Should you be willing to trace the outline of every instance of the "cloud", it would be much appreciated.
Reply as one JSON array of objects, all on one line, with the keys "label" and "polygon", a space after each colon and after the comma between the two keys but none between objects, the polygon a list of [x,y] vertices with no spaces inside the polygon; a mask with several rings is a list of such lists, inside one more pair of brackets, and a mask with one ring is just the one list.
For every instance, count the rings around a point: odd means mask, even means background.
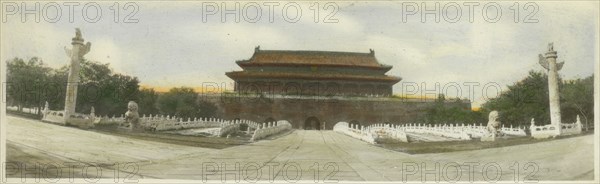
[{"label": "cloud", "polygon": [[[63,47],[57,43],[61,43],[61,39],[68,38],[70,34],[59,31],[56,27],[46,24],[24,23],[8,23],[2,25],[2,40],[1,42],[2,62],[15,57],[26,58],[39,57],[50,66],[55,67],[62,66],[68,59],[64,51]],[[71,43],[67,41],[66,43]]]},{"label": "cloud", "polygon": [[85,57],[89,60],[99,61],[103,62],[110,63],[113,68],[117,70],[116,72],[132,73],[132,72],[129,68],[135,67],[134,63],[129,63],[122,57],[122,52],[126,52],[126,49],[120,47],[114,40],[109,37],[100,37],[102,38],[97,38],[93,40],[91,51]]}]

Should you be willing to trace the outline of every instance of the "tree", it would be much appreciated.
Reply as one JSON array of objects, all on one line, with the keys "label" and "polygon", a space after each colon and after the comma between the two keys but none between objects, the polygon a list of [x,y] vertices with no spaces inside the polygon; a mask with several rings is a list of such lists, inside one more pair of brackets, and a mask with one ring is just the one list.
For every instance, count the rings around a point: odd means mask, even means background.
[{"label": "tree", "polygon": [[481,111],[485,115],[494,110],[499,111],[499,120],[504,124],[509,124],[517,126],[529,126],[531,118],[535,118],[536,122],[549,122],[549,110],[547,76],[540,72],[530,71],[528,76],[515,84],[508,87],[508,90],[500,94],[497,98],[491,99],[482,105]]},{"label": "tree", "polygon": [[464,109],[462,104],[463,102],[459,99],[452,101],[447,101],[447,100],[444,94],[439,94],[432,107],[428,108],[423,119],[421,122],[428,124],[442,124],[446,123],[457,124],[469,124],[481,122],[482,120],[480,113],[473,111],[469,109]]},{"label": "tree", "polygon": [[140,92],[138,96],[139,100],[137,102],[139,106],[139,113],[142,114],[149,114],[147,115],[153,114],[157,114],[161,111],[157,108],[157,102],[159,95],[154,89],[141,89]]},{"label": "tree", "polygon": [[594,114],[594,100],[593,96],[594,92],[594,81],[593,75],[582,79],[578,79],[564,82],[560,92],[561,102],[561,113],[563,114],[562,119],[568,122],[574,122],[577,115],[580,115],[581,120],[582,124],[586,125],[586,129],[589,128],[589,121],[594,119]]},{"label": "tree", "polygon": [[[531,118],[535,118],[535,122],[541,124],[546,124],[550,123],[547,75],[541,72],[530,71],[528,76],[515,84],[507,87],[509,89],[496,98],[491,99],[482,105],[482,112],[484,115],[493,110],[499,111],[500,115],[500,121],[504,124],[510,124],[519,126],[529,126]],[[584,121],[592,116],[593,118],[593,75],[584,79],[578,79],[564,83],[559,79],[562,122],[573,123],[577,114],[581,114]]]},{"label": "tree", "polygon": [[168,92],[163,94],[159,96],[158,101],[158,108],[162,114],[173,115],[184,118],[191,118],[199,116],[199,111],[197,102],[198,94],[191,88],[182,87],[178,88],[171,88]]},{"label": "tree", "polygon": [[204,101],[199,101],[198,103],[199,113],[199,117],[212,117],[216,115],[217,109],[216,105],[210,102]]},{"label": "tree", "polygon": [[43,101],[48,98],[45,90],[46,84],[50,79],[50,73],[52,69],[46,66],[42,60],[36,57],[33,57],[26,62],[22,59],[16,58],[7,61],[7,100],[10,105],[17,105],[19,111],[22,111],[23,107],[32,108],[38,108],[37,112],[39,115],[44,105]]},{"label": "tree", "polygon": [[[23,107],[34,108],[38,108],[38,115],[47,101],[51,110],[59,110],[64,108],[64,102],[66,94],[66,89],[69,67],[65,66],[58,69],[53,69],[45,65],[41,59],[35,57],[26,62],[23,59],[17,58],[7,61],[7,99],[10,105],[17,105],[21,111]],[[109,66],[109,64],[102,64],[98,62],[83,60],[81,63],[80,78],[80,82],[78,87],[76,111],[82,113],[89,113],[91,107],[95,107],[96,114],[101,115],[117,115],[125,113],[127,109],[127,102],[131,100],[138,100],[139,86],[138,78],[121,74],[115,74]]]},{"label": "tree", "polygon": [[114,73],[108,64],[104,64],[97,62],[85,60],[81,62],[80,81],[78,92],[77,107],[76,111],[84,113],[89,113],[91,107],[94,107],[97,115],[119,115],[124,114],[127,110],[127,103],[130,101],[139,101],[139,80],[135,77],[130,76],[117,73]]},{"label": "tree", "polygon": [[49,108],[54,110],[63,109],[65,100],[66,90],[66,83],[68,76],[68,69],[67,65],[57,69],[53,69],[50,73],[48,82],[45,86],[45,99],[42,100],[49,102]]},{"label": "tree", "polygon": [[162,114],[173,115],[183,118],[208,117],[213,117],[217,109],[215,105],[209,102],[201,101],[200,102],[198,94],[191,88],[187,87],[181,87],[179,88],[172,88],[166,93],[159,95],[158,102],[158,108]]}]

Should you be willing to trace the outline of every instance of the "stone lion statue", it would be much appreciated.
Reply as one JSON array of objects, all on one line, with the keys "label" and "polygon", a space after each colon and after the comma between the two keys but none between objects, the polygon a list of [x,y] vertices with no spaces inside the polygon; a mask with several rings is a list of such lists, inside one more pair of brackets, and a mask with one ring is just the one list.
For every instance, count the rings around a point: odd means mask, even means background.
[{"label": "stone lion statue", "polygon": [[488,122],[486,128],[487,132],[481,137],[481,141],[494,141],[496,140],[496,136],[500,135],[500,124],[501,124],[498,120],[499,115],[498,112],[499,111],[491,111],[489,114],[488,118]]},{"label": "stone lion statue", "polygon": [[137,103],[133,101],[129,101],[127,106],[128,110],[125,114],[125,120],[129,125],[130,129],[135,130],[139,130],[140,128],[140,120],[138,110],[138,105]]},{"label": "stone lion statue", "polygon": [[495,135],[498,135],[500,131],[500,125],[501,123],[497,120],[499,116],[498,111],[491,111],[489,114],[488,118],[487,129],[488,133]]}]

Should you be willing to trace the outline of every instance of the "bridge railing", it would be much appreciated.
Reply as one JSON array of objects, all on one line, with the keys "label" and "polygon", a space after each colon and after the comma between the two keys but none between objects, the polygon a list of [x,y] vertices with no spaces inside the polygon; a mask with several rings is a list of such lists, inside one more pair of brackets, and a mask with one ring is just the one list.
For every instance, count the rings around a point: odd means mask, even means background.
[{"label": "bridge railing", "polygon": [[253,137],[252,135],[251,141],[257,141],[264,138],[284,131],[289,130],[293,127],[292,126],[288,121],[284,120],[279,120],[281,121],[271,122],[260,124],[254,132]]},{"label": "bridge railing", "polygon": [[[203,128],[214,128],[218,127],[225,130],[220,131],[217,134],[221,135],[225,133],[228,133],[230,129],[234,129],[233,126],[237,127],[239,129],[239,124],[247,124],[250,128],[259,126],[257,123],[249,120],[228,120],[217,118],[188,118],[186,119],[182,118],[161,115],[150,115],[148,116],[144,115],[140,118],[140,122],[143,126],[153,130],[158,131],[178,130],[182,129]],[[117,119],[120,120],[124,122],[124,119]]]},{"label": "bridge railing", "polygon": [[[341,122],[334,126],[334,130],[351,136],[360,139],[370,139],[368,138],[363,138],[364,134],[370,134],[375,140],[382,136],[386,136],[404,142],[408,142],[408,138],[407,133],[425,134],[462,140],[471,140],[474,138],[480,138],[487,133],[487,128],[481,124],[478,125],[474,124],[469,125],[461,124],[436,124],[432,125],[411,123],[407,124],[372,124],[366,127],[355,124],[349,124],[345,122]],[[515,127],[506,127],[502,126],[500,130],[503,134],[515,136],[526,136],[526,132],[523,128]],[[577,126],[575,125],[571,126],[566,126],[566,129]],[[569,129],[572,131],[576,132],[576,130]]]},{"label": "bridge railing", "polygon": [[533,138],[545,138],[554,137],[562,135],[566,135],[581,134],[582,132],[582,125],[579,116],[577,116],[577,119],[575,123],[562,123],[559,125],[547,124],[549,125],[537,126],[536,126],[533,118],[531,121],[530,131]]},{"label": "bridge railing", "polygon": [[375,137],[372,133],[368,131],[363,128],[359,128],[358,125],[351,126],[353,125],[346,123],[348,122],[339,122],[334,125],[333,130],[333,131],[341,133],[360,140],[367,142],[367,143],[376,144]]},{"label": "bridge railing", "polygon": [[220,124],[220,128],[219,131],[217,131],[215,136],[219,136],[222,137],[229,134],[236,132],[239,130],[240,122],[239,120],[234,120],[236,121],[227,121]]},{"label": "bridge railing", "polygon": [[396,131],[401,131],[409,133],[427,134],[441,137],[445,137],[464,140],[471,140],[471,136],[467,133],[468,127],[462,126],[456,126],[452,124],[436,125],[412,124],[404,124],[393,126]]},{"label": "bridge railing", "polygon": [[[487,128],[481,124],[478,125],[474,124],[467,125],[463,124],[439,124],[431,125],[410,123],[410,124],[393,125],[377,124],[370,125],[369,127],[375,127],[388,126],[402,131],[411,133],[428,134],[438,136],[458,139],[465,140],[470,140],[473,138],[480,138],[487,133]],[[503,134],[515,136],[526,136],[525,130],[523,128],[515,127],[511,126],[507,127],[502,126],[500,130]]]},{"label": "bridge railing", "polygon": [[582,125],[580,121],[577,121],[577,122],[569,124],[561,124],[561,135],[566,135],[581,134],[582,132]]},{"label": "bridge railing", "polygon": [[59,124],[64,125],[73,125],[82,128],[89,128],[94,126],[94,124],[98,122],[101,118],[97,116],[92,111],[90,114],[76,113],[70,114],[69,117],[65,117],[66,113],[65,115],[64,111],[57,111],[49,110],[48,106],[46,104],[46,106],[42,111],[42,121]]},{"label": "bridge railing", "polygon": [[503,125],[500,130],[502,134],[504,134],[514,136],[527,136],[527,135],[524,129],[519,127],[513,127],[512,125],[509,127],[504,127],[504,125]]},{"label": "bridge railing", "polygon": [[47,109],[42,112],[42,121],[50,122],[54,123],[63,124],[64,122],[64,111],[55,111],[47,110]]},{"label": "bridge railing", "polygon": [[376,139],[380,138],[381,137],[386,136],[393,139],[398,140],[402,142],[408,142],[408,138],[405,131],[400,129],[398,126],[396,126],[389,124],[374,124],[366,127],[367,131],[372,133],[376,135]]}]

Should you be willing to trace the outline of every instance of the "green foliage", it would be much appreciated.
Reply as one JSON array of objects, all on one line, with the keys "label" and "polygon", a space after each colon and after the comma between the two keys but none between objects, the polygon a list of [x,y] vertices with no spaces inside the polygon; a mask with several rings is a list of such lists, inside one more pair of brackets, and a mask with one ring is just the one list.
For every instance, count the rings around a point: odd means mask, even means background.
[{"label": "green foliage", "polygon": [[582,124],[586,125],[593,126],[594,112],[594,96],[593,98],[594,90],[594,80],[593,75],[582,79],[578,79],[564,82],[560,89],[561,105],[561,110],[563,122],[571,123],[575,121],[577,115],[580,115],[581,120]]},{"label": "green foliage", "polygon": [[48,101],[49,105],[49,108],[53,110],[64,109],[65,95],[66,87],[66,83],[68,76],[68,68],[69,67],[65,66],[58,69],[54,69],[51,73],[49,77],[49,82],[45,85],[45,89],[47,94],[47,98],[41,100],[43,101]]},{"label": "green foliage", "polygon": [[[439,95],[436,101],[436,105],[428,109],[425,116],[419,121],[432,124],[439,123],[483,123],[487,122],[487,115],[493,110],[497,110],[500,116],[499,121],[506,125],[521,126],[529,126],[531,118],[535,118],[536,123],[543,124],[550,123],[547,75],[541,72],[534,71],[530,71],[528,76],[512,85],[508,86],[508,90],[503,92],[496,98],[491,99],[481,106],[480,111],[472,111],[449,105],[447,101],[443,95]],[[582,79],[578,79],[559,83],[561,107],[562,121],[567,123],[571,123],[575,122],[576,116],[580,115],[582,123],[592,126],[593,112],[593,79],[593,75]]]},{"label": "green foliage", "polygon": [[466,124],[481,123],[482,119],[480,113],[481,112],[473,111],[470,109],[465,109],[463,103],[458,99],[454,101],[447,101],[444,94],[439,94],[437,99],[435,101],[435,105],[428,109],[427,110],[424,117],[420,121],[421,123],[430,124],[442,124],[446,123],[451,124]]},{"label": "green foliage", "polygon": [[217,111],[217,109],[216,105],[210,102],[204,101],[200,101],[198,102],[199,112],[199,117],[214,117]]},{"label": "green foliage", "polygon": [[91,107],[94,107],[97,115],[119,115],[124,114],[127,110],[127,103],[130,101],[137,101],[139,92],[139,80],[135,77],[114,73],[108,64],[104,64],[96,62],[86,61],[85,60],[81,62],[80,78],[80,85],[78,88],[78,94],[77,107],[76,111],[86,113],[90,111]]},{"label": "green foliage", "polygon": [[[542,124],[546,124],[550,123],[547,75],[543,73],[534,71],[530,71],[528,76],[515,84],[507,87],[509,90],[505,91],[498,98],[491,99],[482,105],[482,114],[487,114],[494,109],[500,112],[500,121],[504,124],[511,124],[515,126],[529,126],[531,118],[535,118],[536,123]],[[578,113],[582,116],[582,124],[587,119],[593,118],[593,77],[591,76],[584,79],[580,79],[569,81],[565,83],[559,82],[562,121],[568,123],[573,123]]]},{"label": "green foliage", "polygon": [[[55,110],[60,110],[64,108],[64,104],[68,74],[68,66],[55,69],[48,67],[40,60],[34,57],[27,62],[21,59],[17,58],[7,61],[8,67],[8,73],[7,80],[8,84],[7,99],[11,105],[16,105],[20,107],[36,107],[43,108],[45,101],[49,101],[50,109]],[[126,112],[127,102],[131,100],[138,101],[139,82],[137,78],[125,75],[113,73],[108,64],[104,64],[84,60],[81,63],[80,74],[80,81],[78,89],[76,111],[82,113],[89,113],[91,107],[95,107],[96,115],[119,115]]]},{"label": "green foliage", "polygon": [[139,95],[139,101],[137,101],[139,108],[139,112],[142,116],[144,114],[151,115],[149,114],[155,115],[160,113],[159,109],[157,107],[157,102],[159,95],[154,89],[141,89]]},{"label": "green foliage", "polygon": [[41,59],[34,57],[27,61],[19,58],[15,58],[7,61],[7,95],[8,105],[17,105],[20,112],[23,107],[31,108],[35,107],[42,108],[44,104],[42,101],[53,97],[45,90],[47,83],[51,82],[52,78],[50,77],[52,69],[46,66]]},{"label": "green foliage", "polygon": [[499,112],[499,120],[504,124],[511,124],[515,126],[528,126],[530,122],[531,118],[535,118],[537,122],[549,122],[549,108],[547,76],[540,72],[530,71],[528,76],[520,81],[508,87],[508,91],[503,92],[496,98],[488,100],[484,105],[483,103],[481,110],[483,114],[487,114],[491,111],[496,110]]},{"label": "green foliage", "polygon": [[[82,60],[80,71],[80,82],[78,87],[76,112],[89,113],[93,106],[97,115],[119,116],[127,112],[127,103],[134,100],[139,104],[139,114],[167,114],[185,118],[190,117],[213,117],[218,107],[209,102],[198,101],[198,94],[193,89],[184,87],[171,89],[168,93],[160,94],[152,89],[139,89],[139,80],[134,77],[113,72],[109,65],[92,61]],[[20,110],[24,107],[30,108],[37,107],[41,110],[47,100],[52,110],[62,110],[64,106],[69,67],[65,66],[58,69],[49,68],[38,58],[33,57],[28,61],[19,58],[15,58],[7,61],[8,70],[7,81],[7,99],[10,106],[17,105]]]},{"label": "green foliage", "polygon": [[186,118],[203,117],[212,117],[216,110],[216,106],[213,104],[208,102],[198,101],[199,97],[197,93],[191,88],[185,87],[181,87],[179,88],[172,88],[166,93],[159,95],[158,102],[158,108],[162,114],[174,115],[178,117]]}]

